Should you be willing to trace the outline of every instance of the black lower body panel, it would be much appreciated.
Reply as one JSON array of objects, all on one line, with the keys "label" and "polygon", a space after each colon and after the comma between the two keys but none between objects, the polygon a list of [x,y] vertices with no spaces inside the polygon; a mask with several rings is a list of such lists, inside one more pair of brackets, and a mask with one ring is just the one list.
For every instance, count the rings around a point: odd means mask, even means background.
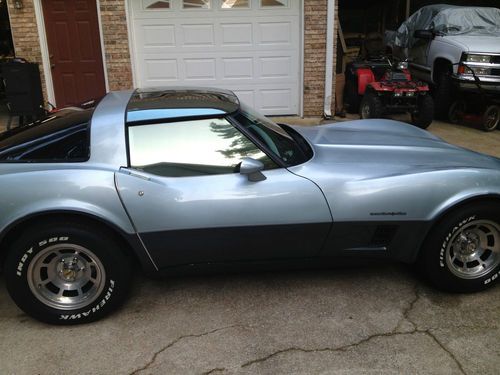
[{"label": "black lower body panel", "polygon": [[281,225],[235,227],[177,230],[161,232],[143,233],[140,236],[148,249],[151,256],[159,268],[197,263],[233,262],[263,260],[274,260],[296,258],[307,258],[316,257],[322,249],[331,227],[331,223],[319,223],[315,224]]}]

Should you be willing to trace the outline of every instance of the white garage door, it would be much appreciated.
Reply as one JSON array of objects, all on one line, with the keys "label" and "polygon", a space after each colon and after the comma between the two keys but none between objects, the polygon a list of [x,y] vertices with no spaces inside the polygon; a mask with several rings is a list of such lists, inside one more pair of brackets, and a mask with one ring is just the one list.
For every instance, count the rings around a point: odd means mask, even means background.
[{"label": "white garage door", "polygon": [[300,9],[298,0],[129,0],[130,13],[132,22],[132,35],[136,84],[140,87],[167,86],[194,86],[217,87],[233,90],[243,102],[266,114],[272,115],[299,114],[300,62]]}]

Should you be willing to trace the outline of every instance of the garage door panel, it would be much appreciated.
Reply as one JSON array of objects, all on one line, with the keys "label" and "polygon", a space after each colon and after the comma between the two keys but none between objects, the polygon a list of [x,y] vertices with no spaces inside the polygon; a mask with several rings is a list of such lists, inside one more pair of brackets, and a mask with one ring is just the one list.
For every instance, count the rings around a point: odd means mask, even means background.
[{"label": "garage door panel", "polygon": [[183,78],[187,80],[216,80],[216,58],[187,58],[183,60],[183,65],[185,70]]},{"label": "garage door panel", "polygon": [[180,24],[181,32],[181,46],[195,47],[204,46],[215,46],[214,25],[210,24]]},{"label": "garage door panel", "polygon": [[258,91],[259,104],[260,104],[259,110],[264,111],[268,113],[290,113],[292,110],[290,103],[292,104],[293,94],[290,88],[278,89],[272,88],[274,89],[262,89]]},{"label": "garage door panel", "polygon": [[220,26],[222,37],[222,47],[228,47],[243,46],[245,47],[253,45],[253,27],[252,23],[221,23]]},{"label": "garage door panel", "polygon": [[168,83],[177,81],[179,79],[178,70],[178,63],[176,59],[145,59],[145,63],[144,66],[146,71],[145,76],[150,83],[154,82],[157,84],[164,83],[168,82]]},{"label": "garage door panel", "polygon": [[235,79],[254,79],[254,62],[252,57],[232,57],[230,58],[222,58],[222,79],[234,80]]},{"label": "garage door panel", "polygon": [[175,47],[176,43],[175,30],[175,25],[152,25],[144,25],[140,28],[141,38],[143,41],[143,45],[145,49],[151,48],[166,47]]},{"label": "garage door panel", "polygon": [[208,80],[211,86],[239,85],[238,88],[244,88],[250,85],[261,86],[267,84],[275,85],[284,84],[298,92],[299,81],[294,71],[298,67],[292,64],[292,59],[286,56],[256,57],[251,56],[206,58],[204,54],[190,54],[189,56],[177,59],[170,59],[163,55],[146,57],[139,71],[139,83],[140,87],[159,86],[166,83],[200,80],[204,85]]},{"label": "garage door panel", "polygon": [[255,95],[255,90],[243,90],[233,89],[232,91],[235,93],[240,101],[241,102],[253,108],[256,108],[255,104],[254,93]]},{"label": "garage door panel", "polygon": [[169,8],[152,9],[147,6],[158,6],[149,0],[129,0],[134,35],[135,77],[138,85],[142,87],[169,85],[206,86],[226,88],[235,92],[243,102],[267,114],[298,114],[300,78],[300,16],[298,2],[293,1],[286,7],[268,7],[260,8],[260,0],[250,0],[250,9],[219,9],[220,1],[211,0],[212,9],[181,9],[182,4],[181,0],[169,0]]},{"label": "garage door panel", "polygon": [[269,78],[273,79],[280,78],[291,78],[292,74],[292,60],[290,56],[275,56],[271,57],[260,57],[260,78]]},{"label": "garage door panel", "polygon": [[290,22],[259,22],[258,25],[259,35],[258,43],[265,45],[284,45],[291,45],[292,39],[292,28]]}]

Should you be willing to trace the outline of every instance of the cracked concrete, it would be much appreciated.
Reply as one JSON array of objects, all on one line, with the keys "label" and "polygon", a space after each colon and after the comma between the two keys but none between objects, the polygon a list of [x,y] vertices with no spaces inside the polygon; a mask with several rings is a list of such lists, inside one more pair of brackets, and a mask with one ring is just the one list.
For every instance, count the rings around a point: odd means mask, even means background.
[{"label": "cracked concrete", "polygon": [[[8,296],[4,284],[0,280],[0,374],[65,374],[70,371],[86,374],[340,374],[436,374],[498,375],[500,366],[500,287],[476,294],[447,294],[439,292],[422,283],[408,267],[394,264],[345,269],[224,275],[205,277],[180,277],[157,281],[137,278],[131,297],[122,309],[107,319],[85,326],[53,327],[34,321],[18,310]],[[441,136],[462,134],[460,145],[471,148],[493,144],[487,149],[499,156],[500,132],[489,134],[478,132],[470,139],[471,129],[451,129],[447,124],[438,124],[431,129]]]},{"label": "cracked concrete", "polygon": [[500,363],[500,349],[497,343],[500,338],[500,287],[479,294],[453,295],[438,292],[419,282],[408,267],[393,265],[376,265],[363,268],[177,278],[156,281],[139,278],[136,282],[131,298],[124,308],[105,320],[88,325],[71,327],[52,327],[33,321],[18,310],[7,296],[4,285],[0,283],[0,374],[64,374],[69,366],[83,374],[314,374],[326,373],[352,374],[497,374]]}]

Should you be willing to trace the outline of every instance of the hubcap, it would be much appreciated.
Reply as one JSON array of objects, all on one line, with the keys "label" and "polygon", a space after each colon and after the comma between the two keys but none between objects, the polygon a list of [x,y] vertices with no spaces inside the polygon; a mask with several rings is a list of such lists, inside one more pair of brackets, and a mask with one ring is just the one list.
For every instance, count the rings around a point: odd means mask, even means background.
[{"label": "hubcap", "polygon": [[73,310],[84,307],[96,300],[103,290],[106,277],[103,265],[93,252],[81,246],[70,244],[57,244],[46,248],[35,256],[28,268],[28,282],[30,289],[37,299],[48,306],[63,310]]},{"label": "hubcap", "polygon": [[452,237],[446,249],[446,261],[449,268],[452,273],[461,278],[468,279],[473,279],[483,277],[497,267],[500,263],[500,225],[494,222],[485,220],[477,220],[469,223]]},{"label": "hubcap", "polygon": [[369,105],[366,104],[362,106],[361,113],[363,119],[367,119],[370,118],[370,109]]},{"label": "hubcap", "polygon": [[484,124],[486,129],[495,129],[498,125],[500,121],[500,111],[499,107],[491,107],[487,112],[485,116],[485,120]]}]

